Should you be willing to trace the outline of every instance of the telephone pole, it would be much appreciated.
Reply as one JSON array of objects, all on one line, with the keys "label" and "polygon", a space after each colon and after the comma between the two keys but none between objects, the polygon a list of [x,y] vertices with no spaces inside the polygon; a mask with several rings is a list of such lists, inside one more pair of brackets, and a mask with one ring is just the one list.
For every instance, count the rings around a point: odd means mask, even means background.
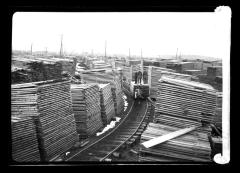
[{"label": "telephone pole", "polygon": [[31,50],[31,56],[32,54],[32,47],[33,43],[31,43],[31,48],[30,52]]},{"label": "telephone pole", "polygon": [[107,45],[107,41],[105,39],[105,59],[106,57],[106,53]]},{"label": "telephone pole", "polygon": [[129,49],[129,59],[130,57],[130,47]]},{"label": "telephone pole", "polygon": [[61,35],[61,39],[60,52],[60,57],[62,57],[63,51],[63,44],[62,46],[63,35]]},{"label": "telephone pole", "polygon": [[176,56],[176,60],[177,58],[178,48],[177,47]]}]

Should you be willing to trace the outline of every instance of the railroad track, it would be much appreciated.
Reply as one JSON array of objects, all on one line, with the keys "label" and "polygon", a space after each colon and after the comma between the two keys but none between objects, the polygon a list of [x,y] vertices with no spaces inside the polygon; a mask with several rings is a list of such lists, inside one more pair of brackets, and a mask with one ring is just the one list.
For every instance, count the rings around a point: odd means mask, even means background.
[{"label": "railroad track", "polygon": [[151,107],[152,105],[148,103],[148,100],[143,100],[139,101],[135,101],[132,106],[130,111],[128,114],[122,121],[112,132],[80,151],[69,158],[65,160],[74,162],[81,161],[107,161],[110,156],[116,151],[119,149],[123,148],[132,144],[140,139],[140,136],[143,132],[147,125],[151,111]]}]

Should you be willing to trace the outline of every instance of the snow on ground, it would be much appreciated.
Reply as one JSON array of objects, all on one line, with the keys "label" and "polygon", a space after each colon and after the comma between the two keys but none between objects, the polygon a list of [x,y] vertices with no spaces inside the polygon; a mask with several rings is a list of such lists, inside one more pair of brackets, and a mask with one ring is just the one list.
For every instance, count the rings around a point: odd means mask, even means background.
[{"label": "snow on ground", "polygon": [[124,105],[124,111],[127,109],[128,105],[127,99],[126,95],[123,95]]},{"label": "snow on ground", "polygon": [[100,136],[101,135],[110,129],[116,126],[115,125],[115,124],[120,121],[121,118],[120,117],[116,117],[116,121],[111,121],[110,124],[109,124],[104,128],[102,132],[98,132],[96,135],[96,136]]}]

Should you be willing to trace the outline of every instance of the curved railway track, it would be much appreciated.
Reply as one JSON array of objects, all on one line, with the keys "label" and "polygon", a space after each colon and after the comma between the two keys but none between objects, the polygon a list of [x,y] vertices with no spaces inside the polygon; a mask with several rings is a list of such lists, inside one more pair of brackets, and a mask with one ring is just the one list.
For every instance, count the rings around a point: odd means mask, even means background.
[{"label": "curved railway track", "polygon": [[128,113],[117,127],[105,136],[83,149],[66,160],[67,161],[77,162],[80,161],[107,161],[107,157],[108,159],[114,152],[123,147],[130,145],[139,139],[139,138],[141,134],[144,130],[145,129],[149,119],[151,108],[151,104],[148,103],[148,100],[142,100],[138,101],[134,101],[132,106],[129,112]]}]

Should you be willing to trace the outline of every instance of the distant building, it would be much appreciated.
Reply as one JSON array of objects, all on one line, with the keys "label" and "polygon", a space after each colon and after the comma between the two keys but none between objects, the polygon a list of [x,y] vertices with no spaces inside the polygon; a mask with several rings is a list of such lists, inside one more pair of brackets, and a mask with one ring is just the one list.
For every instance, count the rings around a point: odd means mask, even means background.
[{"label": "distant building", "polygon": [[211,66],[213,67],[208,67],[207,70],[207,77],[214,79],[218,76],[222,76],[222,66]]}]

